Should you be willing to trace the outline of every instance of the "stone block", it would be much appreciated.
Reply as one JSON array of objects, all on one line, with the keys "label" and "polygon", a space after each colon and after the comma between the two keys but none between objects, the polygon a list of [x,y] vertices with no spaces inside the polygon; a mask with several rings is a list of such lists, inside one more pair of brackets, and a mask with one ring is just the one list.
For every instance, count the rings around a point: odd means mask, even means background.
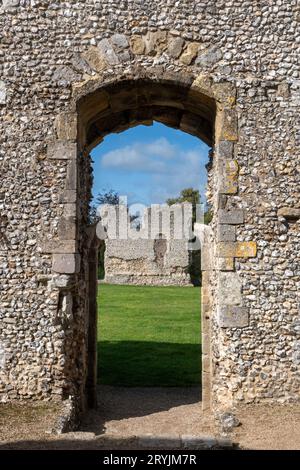
[{"label": "stone block", "polygon": [[229,305],[240,305],[242,302],[241,285],[238,274],[235,272],[219,272],[218,277],[218,303],[220,306]]},{"label": "stone block", "polygon": [[224,105],[229,107],[234,105],[236,101],[236,89],[234,85],[232,83],[228,82],[221,82],[213,84],[213,88],[216,100]]},{"label": "stone block", "polygon": [[190,65],[196,57],[197,57],[199,48],[199,44],[195,42],[191,42],[193,43],[189,43],[184,51],[180,57],[180,62],[184,64],[185,65]]},{"label": "stone block", "polygon": [[82,80],[82,73],[79,73],[69,66],[64,66],[62,65],[57,67],[52,76],[52,80],[60,86],[66,87]]},{"label": "stone block", "polygon": [[72,58],[72,65],[74,69],[80,73],[85,74],[92,75],[93,73],[93,71],[86,59],[81,55],[77,53],[75,53]]},{"label": "stone block", "polygon": [[59,196],[59,202],[62,203],[75,203],[77,199],[77,191],[75,190],[64,190]]},{"label": "stone block", "polygon": [[103,70],[107,67],[107,63],[104,55],[98,47],[94,46],[90,46],[82,55],[84,59],[88,62],[92,69],[93,69],[97,72],[101,72]]},{"label": "stone block", "polygon": [[130,44],[132,52],[136,55],[140,55],[144,54],[145,50],[145,44],[142,37],[138,35],[132,35],[130,39]]},{"label": "stone block", "polygon": [[300,218],[300,208],[292,207],[283,207],[278,210],[277,215],[285,218],[288,220],[296,220]]},{"label": "stone block", "polygon": [[218,159],[232,159],[233,155],[234,146],[233,142],[227,141],[223,140],[225,141],[221,141],[216,145],[215,149],[216,155]]},{"label": "stone block", "polygon": [[77,215],[77,205],[74,203],[65,203],[64,205],[63,212],[63,216],[66,217],[76,217]]},{"label": "stone block", "polygon": [[76,143],[70,142],[64,140],[62,141],[56,141],[48,144],[47,151],[47,157],[51,159],[66,160],[75,160],[77,155],[77,147]]},{"label": "stone block", "polygon": [[210,67],[212,66],[222,59],[222,53],[220,49],[214,46],[204,51],[201,51],[198,56],[195,62],[195,65],[202,67]]},{"label": "stone block", "polygon": [[76,140],[77,136],[77,118],[76,114],[72,113],[61,113],[56,117],[55,122],[55,127],[57,135],[58,140]]},{"label": "stone block", "polygon": [[223,225],[218,225],[217,232],[217,236],[218,242],[234,242],[236,239],[236,227],[233,225],[225,224],[221,224]]},{"label": "stone block", "polygon": [[227,203],[228,199],[228,196],[219,192],[218,194],[217,192],[217,208],[218,210],[222,210],[226,208]]},{"label": "stone block", "polygon": [[129,47],[128,39],[127,38],[124,34],[116,33],[110,39],[113,46],[116,52],[120,52]]},{"label": "stone block", "polygon": [[78,273],[80,269],[80,255],[76,253],[55,253],[53,254],[52,263],[52,270],[57,273],[68,274]]},{"label": "stone block", "polygon": [[4,9],[15,8],[15,7],[19,6],[20,2],[20,0],[2,0],[2,4]]},{"label": "stone block", "polygon": [[58,277],[55,277],[54,282],[55,286],[60,289],[69,289],[73,288],[76,284],[76,276],[62,274],[60,275],[55,275]]},{"label": "stone block", "polygon": [[210,250],[207,244],[206,245],[204,244],[201,248],[201,270],[204,271],[209,271],[213,269],[212,258]]},{"label": "stone block", "polygon": [[6,101],[6,87],[5,83],[1,80],[0,81],[0,105],[5,105]]},{"label": "stone block", "polygon": [[218,258],[218,270],[221,271],[234,271],[235,266],[234,265],[234,258],[229,258],[229,257],[227,258]]},{"label": "stone block", "polygon": [[220,209],[218,213],[219,218],[218,220],[219,224],[225,224],[234,225],[243,224],[244,222],[244,211],[241,209],[234,209],[230,210]]},{"label": "stone block", "polygon": [[69,240],[76,239],[77,230],[76,223],[76,218],[71,216],[67,217],[62,217],[59,222],[58,225],[58,235],[60,239],[65,240]]},{"label": "stone block", "polygon": [[65,189],[70,190],[76,190],[77,188],[77,161],[75,160],[73,160],[68,163],[67,170],[66,180],[65,185]]},{"label": "stone block", "polygon": [[196,436],[182,435],[182,445],[183,449],[193,450],[197,450],[212,449],[212,448],[217,446],[217,439],[212,436]]},{"label": "stone block", "polygon": [[229,258],[235,257],[236,258],[243,258],[256,257],[257,251],[257,244],[253,241],[248,242],[218,242],[218,257]]},{"label": "stone block", "polygon": [[233,327],[245,327],[249,325],[249,309],[245,307],[230,305],[227,305],[218,307],[218,322],[219,326],[224,328]]},{"label": "stone block", "polygon": [[77,244],[76,240],[51,240],[47,241],[44,241],[40,242],[38,247],[38,251],[42,253],[74,253],[76,252]]},{"label": "stone block", "polygon": [[181,444],[180,436],[175,434],[156,435],[152,434],[145,434],[137,438],[138,444],[141,448],[160,449],[179,449]]},{"label": "stone block", "polygon": [[118,57],[114,50],[112,45],[109,40],[105,38],[106,39],[103,39],[99,42],[98,47],[100,51],[109,65],[116,65],[120,62],[119,61]]},{"label": "stone block", "polygon": [[176,38],[171,39],[168,45],[168,54],[170,57],[177,58],[179,57],[182,51],[184,45],[184,41],[183,39],[179,37],[174,37]]},{"label": "stone block", "polygon": [[219,160],[218,163],[219,188],[219,192],[225,194],[236,194],[238,190],[238,176],[239,168],[238,164],[236,160],[231,160]]},{"label": "stone block", "polygon": [[145,37],[145,51],[147,55],[154,56],[158,53],[162,52],[166,47],[167,36],[167,32],[162,30],[153,32],[152,31],[148,32],[146,36]]},{"label": "stone block", "polygon": [[238,134],[237,119],[236,112],[231,109],[224,109],[221,116],[221,119],[218,124],[217,133],[218,137],[218,141],[238,141]]}]

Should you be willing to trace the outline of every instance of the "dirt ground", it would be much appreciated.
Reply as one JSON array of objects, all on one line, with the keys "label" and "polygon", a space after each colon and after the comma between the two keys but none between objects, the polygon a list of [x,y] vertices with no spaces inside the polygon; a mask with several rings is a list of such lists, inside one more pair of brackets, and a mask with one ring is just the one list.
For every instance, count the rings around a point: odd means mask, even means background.
[{"label": "dirt ground", "polygon": [[266,449],[271,450],[300,450],[300,404],[296,405],[249,405],[241,407],[237,410],[236,415],[242,424],[237,427],[232,435],[232,439],[239,444],[240,448],[262,450]]},{"label": "dirt ground", "polygon": [[[129,388],[101,386],[98,393],[98,409],[88,412],[78,431],[57,436],[50,433],[60,412],[60,407],[51,403],[35,404],[21,403],[17,405],[0,404],[0,450],[11,449],[137,449],[137,437],[147,435],[164,436],[168,439],[179,435],[208,436],[218,437],[218,430],[211,416],[202,413],[199,388]],[[241,423],[229,437],[242,449],[300,449],[300,405],[249,405],[238,408],[235,413]]]}]

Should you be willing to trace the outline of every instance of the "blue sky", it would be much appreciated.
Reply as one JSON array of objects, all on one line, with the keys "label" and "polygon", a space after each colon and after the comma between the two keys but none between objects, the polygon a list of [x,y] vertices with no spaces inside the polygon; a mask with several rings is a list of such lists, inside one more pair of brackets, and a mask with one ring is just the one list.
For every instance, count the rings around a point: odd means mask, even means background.
[{"label": "blue sky", "polygon": [[147,205],[165,202],[167,198],[177,196],[181,190],[187,187],[192,187],[200,190],[202,202],[205,202],[205,189],[207,177],[205,166],[208,160],[208,153],[209,147],[199,139],[183,132],[168,127],[155,122],[153,126],[146,126],[140,125],[119,134],[111,134],[105,138],[103,142],[92,151],[94,178],[93,193],[94,197],[102,190],[114,189],[121,195],[127,195],[129,205],[136,203]]}]

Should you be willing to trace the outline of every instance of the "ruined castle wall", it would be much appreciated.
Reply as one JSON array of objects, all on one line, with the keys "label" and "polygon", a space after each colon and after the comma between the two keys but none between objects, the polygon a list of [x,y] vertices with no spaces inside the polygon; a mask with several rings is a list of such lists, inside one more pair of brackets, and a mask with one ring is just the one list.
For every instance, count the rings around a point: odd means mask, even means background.
[{"label": "ruined castle wall", "polygon": [[[155,285],[192,285],[189,271],[190,263],[187,240],[176,240],[172,239],[166,240],[156,240],[149,239],[147,240],[106,240],[105,263],[105,282],[116,284]],[[159,242],[163,245],[161,251],[157,244]]]},{"label": "ruined castle wall", "polygon": [[[212,226],[213,256],[202,278],[210,287],[203,292],[204,319],[209,322],[204,329],[203,366],[211,385],[213,401],[219,406],[263,400],[285,402],[299,399],[300,334],[299,301],[300,242],[299,237],[299,108],[300,101],[299,49],[299,13],[297,0],[254,1],[250,0],[182,0],[75,1],[63,2],[3,0],[0,4],[0,264],[0,395],[2,400],[23,398],[54,399],[83,394],[87,372],[87,319],[88,236],[85,231],[90,183],[88,156],[78,144],[76,97],[88,87],[92,90],[122,78],[151,77],[157,81],[185,83],[185,87],[211,94],[218,110],[215,128],[214,157],[210,187],[214,211]],[[177,109],[181,110],[180,122],[167,111],[164,122],[189,132],[197,127],[187,114],[182,120],[183,104],[178,102]],[[120,103],[110,97],[110,105],[116,109]],[[197,133],[201,138],[203,126],[198,125]]]}]

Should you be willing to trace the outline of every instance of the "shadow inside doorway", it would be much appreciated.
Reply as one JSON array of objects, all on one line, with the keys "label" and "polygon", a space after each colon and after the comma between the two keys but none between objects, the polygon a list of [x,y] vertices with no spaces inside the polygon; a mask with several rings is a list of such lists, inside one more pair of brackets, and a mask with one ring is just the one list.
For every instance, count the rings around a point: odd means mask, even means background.
[{"label": "shadow inside doorway", "polygon": [[201,344],[187,344],[166,342],[140,341],[100,341],[98,344],[98,379],[101,384],[134,387],[162,387],[166,386],[171,387],[180,387],[199,386],[201,382]]}]

